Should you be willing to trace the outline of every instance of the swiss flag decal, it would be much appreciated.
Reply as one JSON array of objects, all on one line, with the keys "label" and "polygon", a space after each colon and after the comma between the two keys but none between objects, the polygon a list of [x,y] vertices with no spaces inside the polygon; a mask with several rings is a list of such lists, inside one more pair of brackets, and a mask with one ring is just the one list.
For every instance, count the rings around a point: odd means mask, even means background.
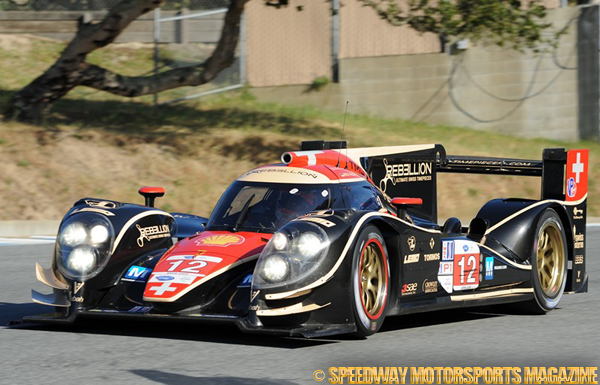
[{"label": "swiss flag decal", "polygon": [[566,201],[577,201],[583,198],[587,194],[588,186],[588,164],[589,152],[588,148],[583,150],[572,150],[568,151],[567,159],[565,185],[565,193]]}]

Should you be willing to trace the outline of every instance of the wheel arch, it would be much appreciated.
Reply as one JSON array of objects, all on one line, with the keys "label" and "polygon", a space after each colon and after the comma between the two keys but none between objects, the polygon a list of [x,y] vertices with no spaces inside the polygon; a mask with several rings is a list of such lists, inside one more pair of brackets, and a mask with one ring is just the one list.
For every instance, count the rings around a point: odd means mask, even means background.
[{"label": "wheel arch", "polygon": [[401,264],[399,258],[391,258],[395,255],[400,255],[399,246],[399,235],[396,229],[382,218],[375,217],[363,225],[363,228],[369,225],[375,226],[381,233],[385,242],[388,255],[388,259],[390,274],[390,288],[386,313],[388,315],[392,314],[397,312],[398,292],[395,288],[399,287],[401,275]]},{"label": "wheel arch", "polygon": [[566,207],[557,203],[552,203],[546,208],[551,208],[556,211],[562,224],[564,228],[567,245],[567,252],[568,260],[572,261],[574,257],[574,250],[572,246],[574,243],[574,237],[573,230],[570,218],[567,212]]}]

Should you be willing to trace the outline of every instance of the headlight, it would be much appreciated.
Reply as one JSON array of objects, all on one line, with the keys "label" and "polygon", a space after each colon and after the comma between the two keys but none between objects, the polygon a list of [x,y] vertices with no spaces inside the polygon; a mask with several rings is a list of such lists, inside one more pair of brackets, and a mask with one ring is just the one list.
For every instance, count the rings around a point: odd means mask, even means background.
[{"label": "headlight", "polygon": [[94,266],[96,262],[96,250],[89,246],[85,245],[73,249],[67,261],[67,266],[69,269],[82,275],[84,275],[91,270]]},{"label": "headlight", "polygon": [[289,269],[288,263],[283,256],[277,254],[273,254],[266,258],[264,265],[264,267],[261,272],[261,277],[267,281],[272,283],[281,281],[287,276]]},{"label": "headlight", "polygon": [[79,222],[74,222],[64,227],[64,229],[60,234],[60,242],[65,245],[73,247],[83,243],[86,241],[87,235],[85,228],[83,224]]},{"label": "headlight", "polygon": [[285,249],[287,247],[288,243],[288,239],[286,235],[282,233],[277,233],[272,237],[273,246],[275,249],[280,251]]},{"label": "headlight", "polygon": [[317,225],[309,222],[296,221],[287,225],[275,234],[271,239],[261,254],[255,268],[253,283],[253,288],[262,288],[292,284],[308,277],[315,272],[327,255],[329,248],[329,239],[324,230]]},{"label": "headlight", "polygon": [[323,245],[320,237],[312,232],[308,232],[301,234],[297,242],[297,247],[300,254],[309,258],[313,258],[318,254],[321,249]]},{"label": "headlight", "polygon": [[92,243],[96,244],[100,244],[106,242],[108,239],[109,235],[109,231],[107,227],[101,224],[97,224],[91,229],[90,234],[91,239]]},{"label": "headlight", "polygon": [[77,213],[64,220],[58,233],[55,255],[55,262],[62,275],[74,281],[82,282],[95,276],[103,269],[111,255],[115,236],[112,224],[105,216],[94,213]]}]

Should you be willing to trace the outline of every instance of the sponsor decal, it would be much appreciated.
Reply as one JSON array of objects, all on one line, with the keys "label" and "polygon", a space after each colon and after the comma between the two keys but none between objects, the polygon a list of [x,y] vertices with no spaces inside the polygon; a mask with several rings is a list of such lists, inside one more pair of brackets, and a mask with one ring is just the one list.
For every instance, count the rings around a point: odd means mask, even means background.
[{"label": "sponsor decal", "polygon": [[114,209],[118,206],[113,202],[108,201],[104,201],[86,200],[85,203],[90,206],[97,207],[101,208]]},{"label": "sponsor decal", "polygon": [[423,282],[423,286],[422,289],[424,293],[434,293],[438,291],[438,281],[430,281],[426,280]]},{"label": "sponsor decal", "polygon": [[583,215],[582,215],[584,210],[582,209],[577,209],[577,207],[574,207],[573,212],[573,219],[583,219]]},{"label": "sponsor decal", "polygon": [[259,306],[257,305],[251,305],[249,308],[250,311],[257,311],[259,310]]},{"label": "sponsor decal", "polygon": [[494,258],[492,257],[486,257],[485,260],[485,280],[491,280],[493,279],[494,265]]},{"label": "sponsor decal", "polygon": [[93,212],[102,214],[106,216],[114,216],[115,214],[109,211],[93,207],[87,207],[79,209],[73,211],[72,214],[83,212]]},{"label": "sponsor decal", "polygon": [[573,197],[576,195],[577,187],[575,181],[573,177],[572,177],[568,179],[567,184],[567,194],[569,197]]},{"label": "sponsor decal", "polygon": [[442,276],[438,276],[438,281],[442,287],[447,293],[451,293],[453,292],[453,288],[452,283],[453,285],[453,279],[452,275],[446,275]]},{"label": "sponsor decal", "polygon": [[416,246],[416,238],[414,236],[410,236],[407,240],[408,248],[409,246],[410,251],[414,251]]},{"label": "sponsor decal", "polygon": [[480,252],[479,248],[475,242],[462,240],[455,240],[456,250],[461,250],[460,254],[457,252],[454,256],[454,262],[453,287],[454,291],[475,289],[479,286],[480,276]]},{"label": "sponsor decal", "polygon": [[381,191],[386,192],[388,182],[395,186],[398,183],[413,182],[432,181],[432,162],[403,163],[399,164],[388,164],[387,158],[383,158],[383,164],[386,171],[386,175],[380,182],[379,188],[380,186]]},{"label": "sponsor decal", "polygon": [[440,253],[432,253],[428,254],[424,254],[424,261],[439,261],[440,259]]},{"label": "sponsor decal", "polygon": [[581,282],[581,277],[580,279],[581,274],[581,270],[580,270],[576,273],[578,273],[577,276],[576,282],[578,283]]},{"label": "sponsor decal", "polygon": [[147,306],[136,306],[126,311],[129,313],[148,313],[152,308],[153,307]]},{"label": "sponsor decal", "polygon": [[415,263],[419,261],[420,254],[418,253],[414,253],[416,254],[409,254],[404,256],[404,263],[407,264],[411,263]]},{"label": "sponsor decal", "polygon": [[307,221],[319,224],[329,228],[336,226],[336,224],[335,223],[325,219],[312,216],[307,216],[309,217],[300,218],[297,220],[306,221]]},{"label": "sponsor decal", "polygon": [[196,246],[213,246],[226,247],[232,245],[238,245],[242,244],[245,240],[243,236],[235,234],[225,234],[221,235],[210,235],[196,240]]},{"label": "sponsor decal", "polygon": [[433,249],[435,245],[435,241],[433,237],[430,239],[430,243],[429,244],[431,249],[433,250]]},{"label": "sponsor decal", "polygon": [[150,274],[152,270],[151,269],[135,265],[132,265],[128,270],[124,277],[122,279],[123,281],[140,282],[145,282],[146,279]]},{"label": "sponsor decal", "polygon": [[179,273],[168,273],[167,274],[161,273],[154,273],[151,277],[148,282],[151,283],[157,283],[168,282],[176,284],[184,284],[188,285],[192,283],[197,277],[203,277],[203,274],[193,274]]},{"label": "sponsor decal", "polygon": [[584,256],[582,255],[576,255],[574,259],[574,264],[583,264],[584,260]]},{"label": "sponsor decal", "polygon": [[252,280],[253,274],[249,274],[238,284],[237,288],[247,288],[251,287]]},{"label": "sponsor decal", "polygon": [[495,265],[494,268],[494,270],[503,270],[507,269],[507,266],[505,265]]},{"label": "sponsor decal", "polygon": [[416,283],[407,283],[409,284],[404,284],[401,289],[401,293],[404,297],[404,295],[409,295],[416,294],[417,288],[418,288],[418,284]]},{"label": "sponsor decal", "polygon": [[445,261],[452,261],[454,258],[454,248],[455,246],[454,241],[443,241],[442,244],[442,260]]},{"label": "sponsor decal", "polygon": [[158,225],[145,227],[143,228],[136,224],[136,227],[140,233],[140,237],[136,240],[139,247],[143,247],[145,242],[146,241],[150,241],[155,239],[166,238],[170,237],[171,233],[170,229],[168,225]]},{"label": "sponsor decal", "polygon": [[448,293],[452,293],[453,275],[453,269],[454,265],[453,261],[443,261],[439,263],[438,276],[438,281],[444,290]]},{"label": "sponsor decal", "polygon": [[263,168],[250,171],[243,175],[242,178],[253,174],[270,173],[281,173],[290,174],[307,177],[316,179],[320,176],[316,173],[302,170],[303,169],[291,169],[283,167],[279,167],[275,168]]},{"label": "sponsor decal", "polygon": [[440,262],[439,270],[438,271],[438,275],[450,275],[450,277],[453,273],[453,262],[451,261],[448,261],[444,262]]},{"label": "sponsor decal", "polygon": [[73,294],[77,294],[81,289],[84,285],[86,283],[82,282],[74,282],[73,287]]},{"label": "sponsor decal", "polygon": [[576,226],[573,226],[574,241],[574,248],[577,249],[582,249],[585,247],[584,242],[584,234],[580,233],[577,233]]},{"label": "sponsor decal", "polygon": [[256,291],[252,291],[251,296],[250,302],[253,302],[256,298],[260,292],[260,290],[254,290]]},{"label": "sponsor decal", "polygon": [[75,296],[71,298],[71,302],[80,303],[82,303],[84,300],[84,298],[80,296]]}]

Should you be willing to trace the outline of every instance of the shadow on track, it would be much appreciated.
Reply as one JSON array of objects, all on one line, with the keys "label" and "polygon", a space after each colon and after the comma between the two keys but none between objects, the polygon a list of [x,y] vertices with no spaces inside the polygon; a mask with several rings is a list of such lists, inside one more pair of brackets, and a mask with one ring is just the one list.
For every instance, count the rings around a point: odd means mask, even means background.
[{"label": "shadow on track", "polygon": [[130,372],[146,379],[159,383],[171,385],[186,384],[196,384],[209,383],[213,385],[293,385],[296,383],[290,381],[277,379],[273,380],[265,379],[259,379],[236,377],[196,377],[164,372],[155,370],[130,370]]},{"label": "shadow on track", "polygon": [[[289,349],[294,349],[357,340],[357,336],[343,335],[317,339],[308,339],[245,334],[233,325],[219,325],[195,324],[165,321],[158,322],[133,320],[82,319],[72,325],[21,324],[13,329],[20,330],[35,330],[52,332],[92,334],[193,341],[260,346]],[[390,333],[415,328],[425,328],[431,326],[463,322],[509,315],[521,315],[517,312],[512,312],[488,306],[464,310],[452,310],[393,317],[388,317],[379,333]],[[49,311],[46,307],[36,304],[20,304],[0,303],[0,326],[6,326],[10,321],[19,320],[24,316],[38,314]]]}]

